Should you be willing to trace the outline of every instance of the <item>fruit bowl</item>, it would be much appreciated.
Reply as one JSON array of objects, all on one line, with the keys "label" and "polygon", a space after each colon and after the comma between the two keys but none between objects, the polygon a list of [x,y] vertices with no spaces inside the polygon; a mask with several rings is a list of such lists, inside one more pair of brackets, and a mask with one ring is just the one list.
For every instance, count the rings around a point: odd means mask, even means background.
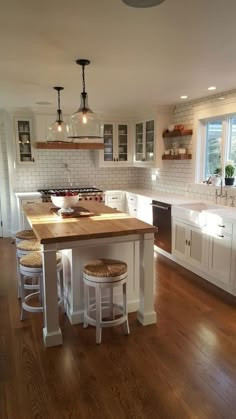
[{"label": "fruit bowl", "polygon": [[51,195],[51,199],[53,203],[55,206],[60,208],[58,212],[59,214],[64,213],[72,213],[74,210],[70,207],[75,206],[79,199],[79,195],[78,193],[66,192],[65,193],[61,193],[57,195]]}]

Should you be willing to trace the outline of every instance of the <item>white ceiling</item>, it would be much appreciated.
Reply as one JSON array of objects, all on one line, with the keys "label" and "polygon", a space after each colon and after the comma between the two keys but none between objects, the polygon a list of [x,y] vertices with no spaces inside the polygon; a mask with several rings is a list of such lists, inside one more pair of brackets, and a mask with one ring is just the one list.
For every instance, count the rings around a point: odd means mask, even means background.
[{"label": "white ceiling", "polygon": [[78,107],[81,88],[81,68],[74,63],[77,58],[89,58],[92,64],[86,69],[86,85],[89,97],[89,104],[93,110],[105,112],[118,112],[122,109],[144,109],[160,104],[166,105],[180,102],[179,95],[188,94],[190,99],[208,95],[207,86],[216,85],[219,92],[236,87],[236,55],[235,50],[236,28],[235,20],[236,12],[236,0],[167,0],[159,6],[148,9],[136,9],[128,7],[120,0],[2,0],[0,8],[0,107],[34,106],[37,101],[49,101],[56,105],[56,96],[51,86],[60,85],[65,87],[62,98],[63,107]]}]

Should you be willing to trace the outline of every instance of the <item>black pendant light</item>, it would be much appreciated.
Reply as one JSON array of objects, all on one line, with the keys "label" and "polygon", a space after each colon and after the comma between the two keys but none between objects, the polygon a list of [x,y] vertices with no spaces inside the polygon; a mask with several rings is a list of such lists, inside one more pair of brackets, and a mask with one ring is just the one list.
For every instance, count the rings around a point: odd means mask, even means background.
[{"label": "black pendant light", "polygon": [[137,8],[144,8],[153,7],[158,5],[164,2],[166,0],[122,0],[126,5]]},{"label": "black pendant light", "polygon": [[69,126],[69,138],[74,139],[91,139],[91,140],[103,138],[103,127],[100,120],[96,116],[93,111],[89,108],[88,101],[88,95],[86,91],[85,80],[85,67],[91,63],[88,59],[79,59],[75,62],[82,67],[82,86],[83,90],[80,96],[80,106],[77,112],[72,115]]},{"label": "black pendant light", "polygon": [[60,93],[64,88],[65,87],[56,86],[52,88],[57,91],[58,97],[58,101],[57,118],[55,122],[50,126],[49,125],[47,140],[49,142],[69,142],[72,140],[68,139],[68,127],[63,120],[62,111],[60,105]]}]

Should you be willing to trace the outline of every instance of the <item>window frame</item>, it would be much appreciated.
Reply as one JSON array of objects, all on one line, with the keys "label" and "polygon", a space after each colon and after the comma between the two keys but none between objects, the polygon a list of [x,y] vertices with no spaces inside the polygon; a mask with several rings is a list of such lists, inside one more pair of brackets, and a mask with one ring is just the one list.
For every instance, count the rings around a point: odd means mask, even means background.
[{"label": "window frame", "polygon": [[[194,182],[198,184],[203,182],[205,175],[206,147],[206,135],[207,123],[216,120],[222,120],[222,144],[221,161],[222,175],[224,178],[225,172],[224,167],[225,163],[228,159],[230,143],[230,118],[236,118],[236,98],[234,102],[220,107],[204,108],[199,111],[195,111],[194,126],[193,147],[194,169]],[[223,112],[217,112],[218,108],[225,111]]]}]

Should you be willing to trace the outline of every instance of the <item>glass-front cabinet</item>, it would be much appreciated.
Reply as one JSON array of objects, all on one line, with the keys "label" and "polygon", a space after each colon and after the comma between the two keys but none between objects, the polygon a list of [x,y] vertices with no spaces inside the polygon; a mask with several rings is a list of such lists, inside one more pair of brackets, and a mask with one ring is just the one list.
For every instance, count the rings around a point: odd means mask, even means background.
[{"label": "glass-front cabinet", "polygon": [[155,133],[154,120],[150,120],[142,122],[136,123],[135,128],[135,162],[153,162],[155,158]]},{"label": "glass-front cabinet", "polygon": [[18,163],[27,164],[34,163],[35,159],[34,158],[33,139],[32,138],[33,134],[32,127],[32,118],[17,118],[19,117],[15,118],[15,130],[16,148],[16,152]]},{"label": "glass-front cabinet", "polygon": [[118,166],[127,165],[131,161],[130,144],[130,138],[129,127],[128,123],[119,122],[111,123],[104,123],[104,150],[100,152],[100,166]]}]

